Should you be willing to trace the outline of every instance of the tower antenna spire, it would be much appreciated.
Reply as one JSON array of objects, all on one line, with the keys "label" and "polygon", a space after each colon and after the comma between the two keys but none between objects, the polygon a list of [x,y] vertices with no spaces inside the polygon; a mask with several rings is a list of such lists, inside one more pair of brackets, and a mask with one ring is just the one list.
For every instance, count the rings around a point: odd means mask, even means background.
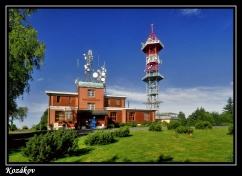
[{"label": "tower antenna spire", "polygon": [[151,23],[151,33],[154,33],[153,23],[152,25]]}]

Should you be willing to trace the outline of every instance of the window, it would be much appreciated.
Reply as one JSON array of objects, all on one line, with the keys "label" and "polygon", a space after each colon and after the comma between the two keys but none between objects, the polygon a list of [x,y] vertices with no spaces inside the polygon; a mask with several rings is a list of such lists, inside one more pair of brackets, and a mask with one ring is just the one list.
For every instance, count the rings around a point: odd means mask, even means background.
[{"label": "window", "polygon": [[116,99],[116,105],[120,105],[120,99]]},{"label": "window", "polygon": [[145,112],[144,115],[144,120],[147,121],[148,121],[149,113]]},{"label": "window", "polygon": [[71,121],[72,123],[73,119],[73,113],[70,111],[65,111],[64,113],[65,117],[65,121]]},{"label": "window", "polygon": [[129,119],[130,121],[134,121],[135,112],[134,114],[134,112],[130,112],[129,115]]},{"label": "window", "polygon": [[64,121],[64,112],[62,111],[56,111],[55,117],[55,121]]},{"label": "window", "polygon": [[110,112],[110,116],[113,121],[116,121],[116,112]]},{"label": "window", "polygon": [[60,96],[57,96],[57,103],[60,102]]},{"label": "window", "polygon": [[108,105],[110,105],[110,99],[108,99]]},{"label": "window", "polygon": [[95,110],[95,104],[93,103],[88,103],[88,108],[86,109],[91,110]]},{"label": "window", "polygon": [[88,96],[90,97],[94,97],[95,95],[95,90],[93,90],[89,89],[88,92]]},{"label": "window", "polygon": [[67,121],[73,121],[73,115],[72,111],[56,111],[55,117],[55,121],[60,121],[58,122]]},{"label": "window", "polygon": [[69,101],[70,104],[72,100],[72,97],[69,97],[68,101]]}]

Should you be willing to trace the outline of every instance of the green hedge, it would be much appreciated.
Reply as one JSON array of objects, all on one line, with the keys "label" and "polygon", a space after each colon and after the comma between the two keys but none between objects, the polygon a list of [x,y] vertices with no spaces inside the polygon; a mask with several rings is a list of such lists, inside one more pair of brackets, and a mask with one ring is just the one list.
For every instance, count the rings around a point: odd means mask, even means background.
[{"label": "green hedge", "polygon": [[49,162],[56,159],[74,154],[77,151],[78,147],[78,139],[77,135],[75,131],[71,129],[61,129],[63,130],[50,131],[45,134],[40,133],[42,134],[39,135],[35,134],[26,144],[26,148],[25,146],[22,150],[23,157],[24,156],[28,157],[29,161],[38,162]]}]

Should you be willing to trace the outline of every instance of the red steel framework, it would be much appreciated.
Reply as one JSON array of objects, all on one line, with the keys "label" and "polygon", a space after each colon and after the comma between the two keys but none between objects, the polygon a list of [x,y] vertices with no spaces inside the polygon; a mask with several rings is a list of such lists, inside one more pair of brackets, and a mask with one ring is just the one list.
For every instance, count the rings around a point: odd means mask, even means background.
[{"label": "red steel framework", "polygon": [[161,102],[159,99],[159,81],[163,79],[164,78],[159,72],[159,66],[161,63],[161,61],[159,57],[159,53],[164,47],[164,46],[154,33],[153,23],[151,26],[151,33],[146,41],[146,43],[142,43],[142,47],[141,49],[146,55],[146,67],[145,71],[146,73],[145,77],[142,78],[142,81],[146,82],[146,87],[147,101],[144,103],[146,104],[148,108],[159,110],[159,105]]}]

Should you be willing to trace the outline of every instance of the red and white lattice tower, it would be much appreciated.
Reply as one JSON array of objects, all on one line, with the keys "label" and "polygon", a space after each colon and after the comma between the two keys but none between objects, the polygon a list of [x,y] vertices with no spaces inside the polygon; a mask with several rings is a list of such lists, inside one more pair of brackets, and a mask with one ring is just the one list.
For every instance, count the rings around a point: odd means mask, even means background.
[{"label": "red and white lattice tower", "polygon": [[159,100],[159,81],[165,78],[159,72],[159,66],[161,63],[161,61],[159,57],[159,53],[164,47],[160,40],[156,37],[154,33],[153,24],[151,26],[151,33],[146,41],[146,43],[141,43],[142,45],[141,49],[146,55],[146,66],[145,70],[146,74],[142,79],[142,81],[146,82],[146,87],[147,101],[143,103],[147,104],[147,108],[159,110],[159,106],[162,101]]}]

